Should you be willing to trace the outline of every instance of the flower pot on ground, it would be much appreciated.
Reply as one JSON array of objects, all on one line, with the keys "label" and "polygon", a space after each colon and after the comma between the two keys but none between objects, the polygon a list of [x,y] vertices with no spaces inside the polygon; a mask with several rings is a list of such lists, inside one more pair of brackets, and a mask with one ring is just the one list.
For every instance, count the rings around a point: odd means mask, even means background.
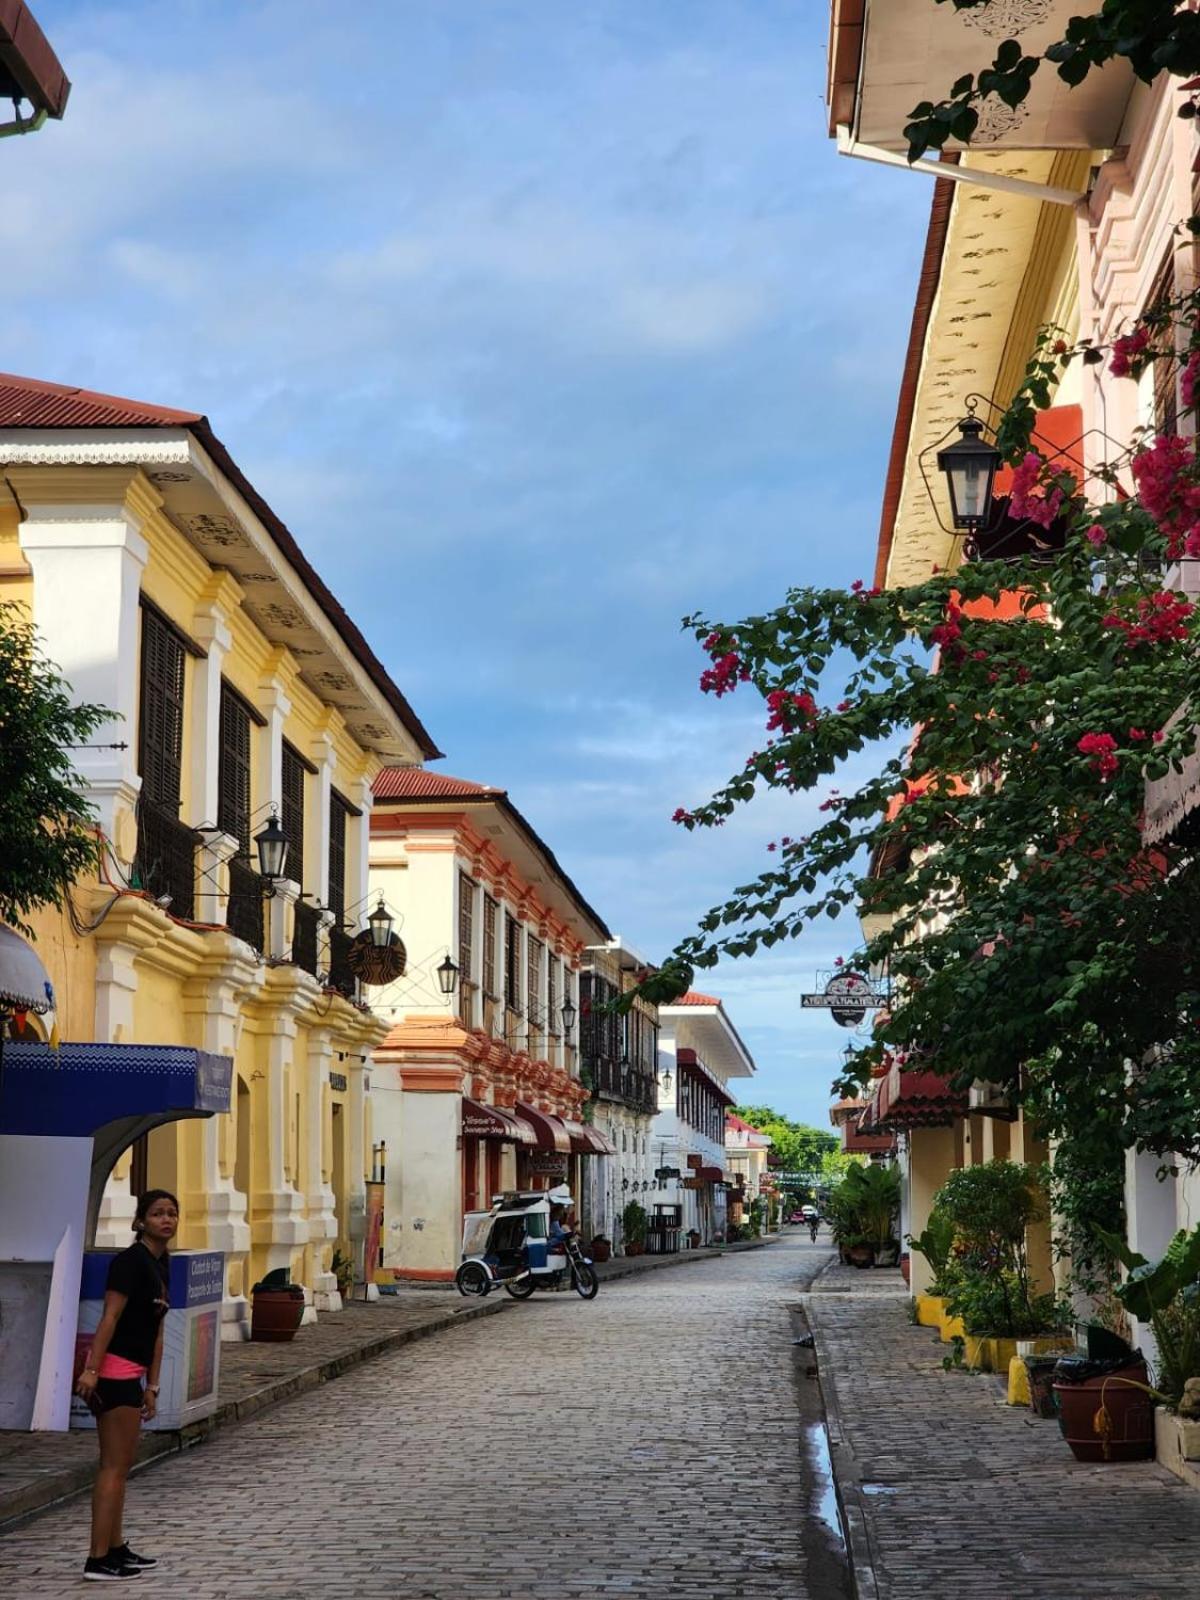
[{"label": "flower pot on ground", "polygon": [[610,1240],[602,1234],[598,1234],[590,1241],[589,1252],[592,1261],[599,1264],[610,1261],[612,1248]]},{"label": "flower pot on ground", "polygon": [[902,1252],[899,1261],[899,1265],[903,1281],[907,1288],[910,1284],[910,1271],[911,1259],[908,1252]]},{"label": "flower pot on ground", "polygon": [[1200,1225],[1189,1233],[1182,1230],[1176,1234],[1161,1260],[1152,1266],[1144,1256],[1130,1250],[1124,1240],[1096,1227],[1096,1235],[1128,1271],[1129,1277],[1114,1290],[1125,1310],[1152,1329],[1158,1354],[1156,1383],[1157,1397],[1176,1410],[1188,1391],[1189,1381],[1200,1378]]},{"label": "flower pot on ground", "polygon": [[1088,1462],[1126,1462],[1153,1458],[1155,1448],[1154,1405],[1145,1360],[1136,1354],[1122,1366],[1081,1357],[1062,1358],[1056,1366],[1053,1385],[1061,1432],[1077,1460]]},{"label": "flower pot on ground", "polygon": [[354,1274],[354,1264],[348,1246],[337,1245],[334,1250],[329,1269],[336,1276],[339,1292],[344,1302],[349,1300],[353,1292]]},{"label": "flower pot on ground", "polygon": [[693,1229],[688,1231],[686,1235],[688,1243],[688,1247],[694,1249],[700,1246],[701,1236],[698,1230]]},{"label": "flower pot on ground", "polygon": [[644,1208],[637,1200],[630,1200],[623,1209],[622,1216],[626,1255],[641,1255],[644,1251],[648,1218]]},{"label": "flower pot on ground", "polygon": [[900,1257],[900,1248],[899,1241],[894,1239],[883,1243],[876,1243],[873,1250],[873,1263],[874,1267],[895,1268],[898,1264]]},{"label": "flower pot on ground", "polygon": [[844,1248],[844,1256],[847,1264],[860,1268],[870,1268],[874,1262],[874,1249],[868,1241],[860,1240],[847,1242]]},{"label": "flower pot on ground", "polygon": [[948,1309],[943,1314],[940,1324],[940,1338],[943,1343],[951,1343],[954,1339],[966,1339],[966,1329],[962,1318],[951,1314]]},{"label": "flower pot on ground", "polygon": [[1028,1404],[1031,1411],[1038,1417],[1052,1420],[1056,1415],[1056,1405],[1053,1387],[1055,1370],[1059,1357],[1052,1355],[1037,1355],[1023,1358],[1027,1374],[1029,1395]]},{"label": "flower pot on ground", "polygon": [[304,1292],[301,1287],[290,1283],[288,1269],[276,1269],[254,1286],[251,1292],[252,1303],[251,1340],[261,1342],[290,1342],[300,1325],[304,1310]]}]

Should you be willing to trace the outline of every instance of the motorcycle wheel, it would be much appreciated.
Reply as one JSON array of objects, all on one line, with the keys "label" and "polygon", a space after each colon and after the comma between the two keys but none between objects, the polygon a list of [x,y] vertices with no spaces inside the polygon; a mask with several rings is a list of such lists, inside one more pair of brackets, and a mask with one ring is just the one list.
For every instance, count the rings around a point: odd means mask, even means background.
[{"label": "motorcycle wheel", "polygon": [[456,1272],[455,1283],[460,1294],[466,1297],[485,1297],[490,1291],[491,1281],[486,1269],[479,1261],[469,1261],[460,1265]]},{"label": "motorcycle wheel", "polygon": [[513,1282],[507,1282],[504,1286],[509,1295],[515,1299],[522,1300],[529,1298],[536,1289],[536,1283],[531,1277]]},{"label": "motorcycle wheel", "polygon": [[593,1268],[586,1264],[581,1264],[573,1268],[573,1286],[576,1292],[582,1299],[587,1300],[593,1299],[598,1294],[599,1280]]}]

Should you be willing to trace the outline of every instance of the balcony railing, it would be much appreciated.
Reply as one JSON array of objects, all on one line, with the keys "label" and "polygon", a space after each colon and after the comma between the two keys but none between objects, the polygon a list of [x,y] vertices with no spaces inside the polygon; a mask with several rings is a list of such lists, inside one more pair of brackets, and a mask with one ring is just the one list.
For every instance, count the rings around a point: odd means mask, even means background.
[{"label": "balcony railing", "polygon": [[176,814],[142,798],[138,806],[137,870],[142,887],[156,897],[168,895],[170,915],[186,920],[194,918],[197,833],[182,823]]},{"label": "balcony railing", "polygon": [[230,932],[259,952],[265,949],[263,880],[246,862],[244,858],[234,857],[228,864],[229,892],[226,922]]},{"label": "balcony railing", "polygon": [[291,959],[294,964],[315,977],[318,971],[318,938],[320,923],[320,914],[316,907],[297,900],[294,910],[293,942]]},{"label": "balcony railing", "polygon": [[349,964],[349,952],[353,941],[352,936],[335,926],[329,931],[329,965],[328,986],[348,998],[355,999],[357,992],[357,982]]},{"label": "balcony railing", "polygon": [[621,1101],[636,1111],[651,1113],[657,1108],[656,1078],[652,1073],[607,1057],[585,1057],[595,1093],[602,1098]]}]

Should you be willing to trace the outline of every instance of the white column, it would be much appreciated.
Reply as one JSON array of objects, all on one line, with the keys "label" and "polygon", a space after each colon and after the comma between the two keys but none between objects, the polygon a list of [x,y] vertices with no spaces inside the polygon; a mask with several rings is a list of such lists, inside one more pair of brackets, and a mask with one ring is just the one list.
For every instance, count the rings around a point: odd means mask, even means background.
[{"label": "white column", "polygon": [[139,632],[139,592],[149,548],[141,533],[141,517],[121,503],[29,505],[19,528],[19,542],[33,572],[33,614],[46,654],[62,672],[77,702],[100,703],[114,713],[91,736],[95,745],[122,743],[125,749],[88,749],[71,752],[75,767],[86,784],[105,833],[127,863],[136,847],[131,827],[121,827],[121,814],[131,815],[140,786],[137,768]]},{"label": "white column", "polygon": [[255,1244],[266,1246],[268,1270],[291,1266],[294,1249],[308,1242],[309,1236],[302,1195],[286,1180],[286,1136],[288,1112],[286,1071],[295,1047],[295,1022],[290,1016],[278,1012],[273,1020],[275,1030],[266,1041],[267,1078],[260,1102],[265,1114],[258,1123],[257,1139],[266,1134],[266,1184],[254,1192],[252,1208],[252,1236]]},{"label": "white column", "polygon": [[332,734],[323,730],[310,741],[309,757],[318,769],[312,788],[311,828],[306,828],[306,857],[304,879],[322,907],[327,903],[329,883],[329,841],[332,783],[337,761]]},{"label": "white column", "polygon": [[[304,1184],[310,1242],[318,1247],[322,1242],[338,1238],[334,1191],[325,1176],[323,1139],[325,1094],[332,1057],[331,1035],[328,1030],[313,1028],[309,1034],[306,1074],[306,1123],[304,1131]],[[312,1288],[317,1312],[341,1310],[342,1304],[335,1275],[314,1266]]]},{"label": "white column", "polygon": [[362,813],[360,818],[351,819],[354,835],[348,842],[347,879],[347,906],[357,907],[349,919],[354,928],[363,925],[371,907],[367,902],[369,881],[370,820],[373,798],[371,777],[361,776],[350,787],[349,799]]},{"label": "white column", "polygon": [[[98,931],[96,956],[95,1035],[97,1041],[105,1043],[132,1042],[134,1037],[134,1001],[137,985],[137,973],[134,965],[138,950],[133,944],[103,939],[103,927]],[[131,1225],[136,1208],[136,1197],[131,1193],[129,1159],[127,1154],[116,1165],[106,1184],[100,1203],[95,1243],[98,1248],[125,1248],[132,1239]]]}]

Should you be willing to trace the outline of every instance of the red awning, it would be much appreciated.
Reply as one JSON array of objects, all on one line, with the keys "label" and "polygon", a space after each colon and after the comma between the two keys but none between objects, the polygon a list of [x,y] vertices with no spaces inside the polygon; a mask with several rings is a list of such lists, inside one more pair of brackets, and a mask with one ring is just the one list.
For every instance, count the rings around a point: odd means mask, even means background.
[{"label": "red awning", "polygon": [[523,1102],[517,1101],[515,1108],[516,1114],[530,1125],[535,1135],[536,1149],[569,1154],[572,1148],[570,1135],[566,1126],[560,1118],[540,1111]]},{"label": "red awning", "polygon": [[878,1087],[859,1125],[863,1132],[872,1133],[924,1127],[950,1126],[958,1119],[968,1114],[968,1098],[966,1092],[953,1090],[948,1080],[932,1070],[904,1070],[894,1064]]},{"label": "red awning", "polygon": [[538,1137],[529,1122],[508,1109],[480,1103],[465,1097],[462,1102],[462,1132],[467,1137],[496,1139],[536,1147]]},{"label": "red awning", "polygon": [[601,1155],[616,1155],[616,1148],[609,1138],[593,1125],[563,1120],[571,1141],[571,1148],[574,1153]]},{"label": "red awning", "polygon": [[713,1166],[701,1166],[698,1170],[697,1176],[704,1181],[714,1183],[724,1182],[723,1170],[719,1167]]}]

